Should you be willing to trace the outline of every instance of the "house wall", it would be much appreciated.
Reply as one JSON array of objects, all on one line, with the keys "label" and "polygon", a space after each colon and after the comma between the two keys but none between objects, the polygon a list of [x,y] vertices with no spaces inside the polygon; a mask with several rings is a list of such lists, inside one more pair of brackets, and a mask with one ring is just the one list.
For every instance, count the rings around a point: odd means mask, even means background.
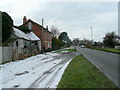
[{"label": "house wall", "polygon": [[[13,60],[19,59],[23,59],[22,58],[30,56],[35,54],[39,52],[40,52],[38,45],[37,44],[36,46],[34,41],[28,41],[23,39],[19,39],[15,41],[12,46],[13,48],[13,56],[14,56]],[[18,46],[17,43],[16,42],[18,42]]]},{"label": "house wall", "polygon": [[[41,47],[37,47],[39,46],[34,44],[36,43],[32,41],[28,41],[23,39],[17,39],[17,40],[13,42],[13,43],[8,46],[4,47],[0,47],[0,64],[10,61],[16,60],[23,59],[30,56],[35,55],[40,53],[41,49]],[[37,44],[41,44],[41,42],[39,41],[37,41]]]},{"label": "house wall", "polygon": [[[34,31],[35,36],[36,34],[41,40],[42,36],[42,29],[38,27],[38,26],[31,22],[31,26],[32,24],[31,29],[33,33]],[[28,23],[26,23],[25,26],[28,27]]]},{"label": "house wall", "polygon": [[41,52],[41,41],[37,41],[38,47]]},{"label": "house wall", "polygon": [[[43,39],[42,43],[43,41],[43,46],[45,49],[52,48],[52,34],[50,32],[46,31],[44,31],[43,34]],[[42,28],[38,25],[37,25],[32,22],[31,23],[32,26],[31,27],[32,32],[34,32],[42,41]],[[24,25],[26,26],[27,28],[28,26],[28,24],[30,21]]]},{"label": "house wall", "polygon": [[44,39],[43,37],[45,47],[46,49],[51,48],[52,48],[52,37],[51,33],[50,33],[46,31],[44,31]]}]

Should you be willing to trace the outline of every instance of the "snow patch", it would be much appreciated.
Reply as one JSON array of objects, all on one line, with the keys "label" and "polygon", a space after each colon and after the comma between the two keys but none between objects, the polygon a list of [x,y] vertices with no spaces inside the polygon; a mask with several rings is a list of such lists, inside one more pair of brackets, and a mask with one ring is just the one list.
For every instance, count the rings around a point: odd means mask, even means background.
[{"label": "snow patch", "polygon": [[22,31],[18,29],[13,27],[13,30],[16,35],[20,38],[25,38],[23,39],[31,40],[35,41],[40,40],[33,32],[30,32],[26,34]]},{"label": "snow patch", "polygon": [[[65,69],[69,63],[72,59],[67,62],[63,63],[60,63],[64,60],[62,59],[55,59],[55,55],[56,56],[62,55],[61,54],[49,52],[50,53],[41,54],[27,58],[23,60],[20,60],[13,62],[8,63],[0,66],[1,67],[0,72],[2,76],[2,79],[0,76],[0,85],[3,85],[0,88],[56,88],[63,74]],[[24,84],[23,82],[24,80]]]}]

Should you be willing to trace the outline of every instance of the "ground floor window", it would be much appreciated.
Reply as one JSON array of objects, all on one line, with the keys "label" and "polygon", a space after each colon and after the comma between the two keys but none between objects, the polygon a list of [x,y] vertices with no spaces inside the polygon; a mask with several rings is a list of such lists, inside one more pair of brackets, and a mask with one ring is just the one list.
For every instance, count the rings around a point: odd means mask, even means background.
[{"label": "ground floor window", "polygon": [[52,43],[48,42],[48,48],[51,48],[51,44]]}]

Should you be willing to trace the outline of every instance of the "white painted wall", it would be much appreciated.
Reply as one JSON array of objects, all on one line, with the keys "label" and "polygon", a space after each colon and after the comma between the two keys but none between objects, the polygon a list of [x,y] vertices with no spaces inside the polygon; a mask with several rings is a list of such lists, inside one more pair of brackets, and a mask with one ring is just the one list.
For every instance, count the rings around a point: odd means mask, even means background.
[{"label": "white painted wall", "polygon": [[[38,48],[40,52],[41,50],[41,41],[37,41],[38,47],[37,45],[33,45],[31,44],[30,46],[30,41],[29,41],[22,39],[18,39],[9,46],[4,47],[0,47],[0,64],[2,64],[2,63],[10,61],[15,60],[20,57],[24,56],[26,54],[30,54],[38,51]],[[16,46],[16,41],[18,41],[18,46]],[[26,46],[26,48],[23,47]]]},{"label": "white painted wall", "polygon": [[37,41],[38,47],[41,52],[41,41]]}]

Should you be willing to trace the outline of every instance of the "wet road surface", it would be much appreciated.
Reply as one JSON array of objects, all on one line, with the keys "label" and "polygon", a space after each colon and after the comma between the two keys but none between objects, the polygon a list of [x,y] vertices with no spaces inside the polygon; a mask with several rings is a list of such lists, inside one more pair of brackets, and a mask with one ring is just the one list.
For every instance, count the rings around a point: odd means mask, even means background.
[{"label": "wet road surface", "polygon": [[81,53],[82,54],[91,62],[98,68],[111,80],[118,86],[118,56],[120,55],[116,54],[107,52],[95,50],[86,48],[83,48],[77,47],[77,52]]}]

